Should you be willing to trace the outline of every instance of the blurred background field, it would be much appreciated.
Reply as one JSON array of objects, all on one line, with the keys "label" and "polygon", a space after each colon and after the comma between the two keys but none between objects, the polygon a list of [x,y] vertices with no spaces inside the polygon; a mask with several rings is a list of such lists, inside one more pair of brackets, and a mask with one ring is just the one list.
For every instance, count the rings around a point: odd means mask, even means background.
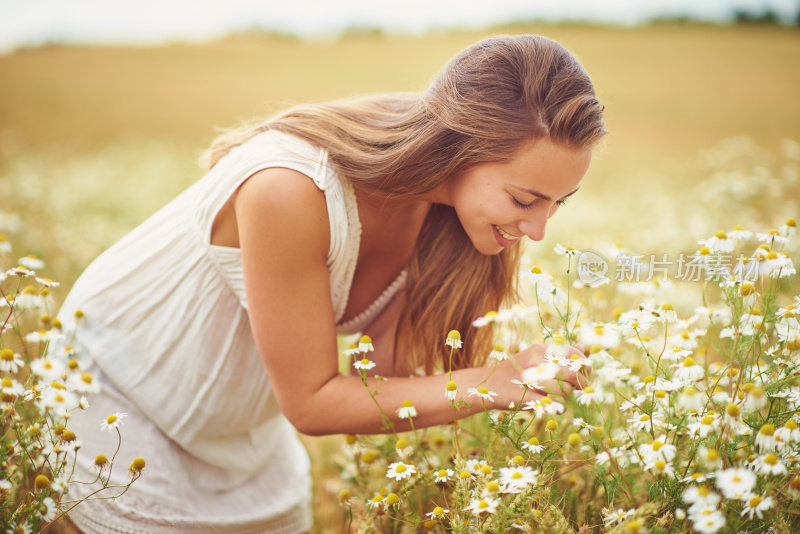
[{"label": "blurred background field", "polygon": [[[677,253],[719,229],[729,229],[733,224],[774,226],[799,213],[800,189],[796,163],[800,156],[800,31],[793,27],[758,25],[723,26],[673,23],[628,27],[534,24],[504,25],[485,30],[443,31],[417,36],[387,36],[377,31],[353,31],[332,39],[308,40],[261,32],[247,32],[204,44],[178,44],[146,47],[50,46],[22,49],[0,57],[0,215],[18,214],[23,228],[14,235],[15,254],[35,253],[49,262],[45,275],[63,282],[62,295],[92,258],[203,174],[197,158],[219,130],[258,116],[267,116],[294,103],[325,100],[380,91],[421,91],[449,57],[476,40],[497,33],[539,33],[559,41],[578,56],[594,79],[611,134],[598,153],[580,192],[551,223],[547,239],[534,247],[547,257],[557,241],[581,249],[600,249],[616,241],[645,252]],[[334,501],[335,471],[331,463],[341,441],[338,437],[307,439],[315,461],[316,494],[319,531],[338,531],[339,517]]]}]

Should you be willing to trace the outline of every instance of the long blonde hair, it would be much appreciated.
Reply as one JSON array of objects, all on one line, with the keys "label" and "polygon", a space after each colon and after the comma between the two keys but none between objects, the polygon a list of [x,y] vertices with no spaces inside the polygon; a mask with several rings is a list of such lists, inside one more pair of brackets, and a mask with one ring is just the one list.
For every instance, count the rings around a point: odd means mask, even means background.
[{"label": "long blonde hair", "polygon": [[[468,47],[447,63],[430,87],[421,94],[391,94],[295,107],[259,125],[241,128],[217,139],[206,154],[208,166],[212,166],[231,149],[269,128],[302,137],[312,144],[326,149],[336,170],[357,188],[376,191],[396,199],[416,198],[478,163],[509,161],[524,142],[546,136],[573,149],[591,147],[605,134],[600,103],[596,99],[591,81],[579,62],[558,43],[538,35],[492,37]],[[516,280],[519,260],[518,247],[510,247],[493,256],[482,255],[472,245],[452,207],[434,204],[426,217],[408,268],[406,304],[399,318],[395,347],[395,370],[408,371],[421,364],[429,374],[440,365],[445,353],[443,343],[448,330],[457,329],[464,338],[464,349],[455,353],[454,369],[483,363],[492,343],[490,330],[470,327],[476,317],[516,299]]]}]

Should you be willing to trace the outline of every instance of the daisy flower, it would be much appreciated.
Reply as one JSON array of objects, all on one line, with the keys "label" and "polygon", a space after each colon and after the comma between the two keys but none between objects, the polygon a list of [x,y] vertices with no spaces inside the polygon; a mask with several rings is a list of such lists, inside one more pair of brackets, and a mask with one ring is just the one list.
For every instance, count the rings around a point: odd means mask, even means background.
[{"label": "daisy flower", "polygon": [[755,446],[761,451],[771,451],[777,449],[777,441],[775,437],[775,427],[771,424],[767,423],[761,427],[755,439]]},{"label": "daisy flower", "polygon": [[627,422],[635,431],[643,431],[641,430],[649,431],[652,423],[653,428],[659,428],[663,427],[663,415],[657,412],[650,415],[642,413],[633,415],[635,416],[627,420]]},{"label": "daisy flower", "polygon": [[800,430],[796,421],[790,418],[783,426],[775,430],[775,437],[786,443],[796,442],[800,441]]},{"label": "daisy flower", "polygon": [[412,418],[417,416],[417,412],[413,404],[410,400],[405,400],[401,402],[401,407],[397,409],[397,413],[399,418],[404,419]]},{"label": "daisy flower", "polygon": [[50,497],[46,497],[41,503],[42,509],[41,514],[41,519],[45,522],[49,522],[53,520],[57,512],[57,506],[54,500]]},{"label": "daisy flower", "polygon": [[522,444],[521,447],[526,450],[533,454],[537,454],[545,449],[545,447],[541,445],[537,437],[531,437],[528,441]]},{"label": "daisy flower", "polygon": [[0,388],[4,396],[17,397],[22,395],[26,391],[23,385],[19,383],[16,379],[8,377],[4,377],[0,382]]},{"label": "daisy flower", "polygon": [[565,408],[563,404],[552,400],[550,397],[545,396],[538,399],[525,402],[522,408],[524,410],[533,410],[536,416],[540,417],[546,414],[560,414],[564,412]]},{"label": "daisy flower", "polygon": [[661,459],[656,459],[645,463],[644,470],[651,471],[658,476],[665,476],[673,478],[675,477],[674,467],[669,463]]},{"label": "daisy flower", "polygon": [[471,396],[477,396],[483,400],[493,401],[493,397],[497,396],[499,394],[483,386],[481,386],[477,388],[468,388],[468,394]]},{"label": "daisy flower", "polygon": [[14,353],[10,348],[5,348],[0,350],[0,371],[3,371],[12,373],[16,373],[18,369],[24,366],[24,362],[19,354]]},{"label": "daisy flower", "polygon": [[598,345],[604,348],[609,349],[616,347],[621,343],[621,333],[616,329],[602,323],[591,323],[589,324],[580,326],[577,333],[581,342],[587,346]]},{"label": "daisy flower", "polygon": [[483,316],[476,319],[472,322],[472,325],[479,328],[487,325],[498,320],[499,314],[495,311],[489,311]]},{"label": "daisy flower", "polygon": [[415,466],[411,464],[406,464],[402,462],[394,462],[388,466],[386,477],[398,480],[403,480],[410,477],[415,474],[416,474],[417,470]]},{"label": "daisy flower", "polygon": [[626,511],[621,509],[617,509],[616,511],[606,509],[603,514],[604,526],[607,528],[612,525],[619,522],[624,520],[632,515],[635,511],[635,509],[630,509]]},{"label": "daisy flower", "polygon": [[51,387],[44,392],[38,402],[42,409],[49,411],[60,417],[64,417],[73,409],[78,405],[78,398],[71,392],[66,390],[66,387],[62,386],[63,389]]},{"label": "daisy flower", "polygon": [[398,455],[403,459],[410,455],[413,451],[413,447],[411,447],[408,441],[403,438],[396,440],[395,449]]},{"label": "daisy flower", "polygon": [[688,429],[691,436],[697,435],[701,439],[706,437],[710,433],[717,430],[720,425],[720,419],[718,415],[710,413],[688,424]]},{"label": "daisy flower", "polygon": [[710,507],[715,508],[719,503],[721,499],[719,495],[706,486],[702,485],[698,486],[693,485],[685,489],[682,494],[682,500],[690,506],[690,515],[692,515],[693,511],[701,507]]},{"label": "daisy flower", "polygon": [[353,364],[354,367],[359,370],[368,370],[374,368],[376,365],[376,363],[366,358],[362,358],[361,360],[356,360]]},{"label": "daisy flower", "polygon": [[31,371],[35,374],[41,377],[42,381],[50,381],[59,379],[62,376],[66,369],[65,365],[60,360],[43,357],[33,360],[30,364]]},{"label": "daisy flower", "polygon": [[455,401],[457,395],[458,387],[457,383],[454,381],[448,381],[445,386],[445,394],[449,401]]},{"label": "daisy flower", "polygon": [[447,483],[454,476],[454,472],[450,469],[444,468],[446,469],[440,469],[437,471],[433,472],[434,482],[439,483]]},{"label": "daisy flower", "polygon": [[728,238],[732,239],[738,242],[749,240],[753,235],[753,233],[745,229],[741,226],[736,225],[732,231],[727,232]]},{"label": "daisy flower", "polygon": [[447,335],[446,342],[445,340],[445,345],[449,346],[454,349],[462,348],[462,341],[460,333],[456,330],[451,330]]},{"label": "daisy flower", "polygon": [[554,253],[558,255],[567,256],[575,256],[580,254],[581,252],[570,246],[565,247],[559,243],[554,248]]},{"label": "daisy flower", "polygon": [[787,469],[784,463],[773,453],[757,458],[755,462],[755,470],[759,473],[769,475],[781,475],[786,473]]},{"label": "daisy flower", "polygon": [[706,509],[703,514],[692,518],[693,522],[693,529],[703,534],[713,534],[717,532],[727,524],[723,515],[719,510],[713,509]]},{"label": "daisy flower", "polygon": [[45,267],[45,262],[34,255],[29,255],[18,259],[18,263],[19,265],[27,268],[33,270],[41,269]]},{"label": "daisy flower", "polygon": [[687,356],[682,363],[673,365],[676,369],[674,375],[677,379],[688,382],[694,382],[701,379],[705,376],[705,371],[703,367],[697,364],[693,358],[689,356]]},{"label": "daisy flower", "polygon": [[105,431],[106,430],[110,431],[114,430],[118,430],[122,420],[127,417],[127,413],[121,413],[117,412],[109,415],[100,425],[101,430]]},{"label": "daisy flower", "polygon": [[361,351],[359,348],[358,344],[351,344],[348,348],[343,351],[344,356],[352,357],[357,355],[361,353]]},{"label": "daisy flower", "polygon": [[534,265],[531,269],[528,276],[530,280],[533,284],[550,284],[554,278],[548,274],[543,272],[540,267]]},{"label": "daisy flower", "polygon": [[661,459],[661,460],[670,461],[675,457],[676,447],[673,445],[666,443],[666,435],[662,433],[657,439],[639,446],[639,454],[643,457],[645,462],[648,463]]},{"label": "daisy flower", "polygon": [[723,231],[718,231],[710,238],[698,241],[699,244],[715,252],[721,252],[725,253],[732,252],[735,246],[735,240],[731,238]]},{"label": "daisy flower", "polygon": [[591,386],[587,386],[576,392],[576,399],[579,404],[584,405],[588,405],[594,403],[603,403],[606,395],[602,389]]},{"label": "daisy flower", "polygon": [[749,494],[755,485],[756,481],[756,475],[750,470],[745,468],[735,467],[717,472],[716,481],[717,486],[726,498],[743,500]]},{"label": "daisy flower", "polygon": [[656,313],[655,311],[657,321],[663,323],[676,323],[678,319],[677,314],[672,304],[668,302],[664,302],[660,307]]},{"label": "daisy flower", "polygon": [[758,241],[762,242],[767,243],[772,247],[776,244],[784,244],[788,242],[787,238],[780,235],[780,231],[773,229],[768,232],[764,233],[756,233],[756,237]]},{"label": "daisy flower", "polygon": [[760,520],[763,513],[773,507],[775,501],[769,496],[749,495],[747,499],[745,499],[745,504],[741,513],[742,516],[748,515],[751,520],[755,514]]},{"label": "daisy flower", "polygon": [[505,467],[500,469],[500,473],[499,482],[504,493],[518,493],[530,485],[535,483],[538,471],[526,466],[515,466],[513,467]]},{"label": "daisy flower", "polygon": [[700,393],[695,387],[689,386],[679,394],[676,403],[678,407],[684,410],[692,412],[698,412],[702,410],[707,400],[704,394]]},{"label": "daisy flower", "polygon": [[499,500],[488,496],[485,496],[480,498],[476,498],[471,501],[469,506],[464,509],[466,511],[471,511],[476,516],[484,514],[493,514],[497,512],[497,508],[499,504]]},{"label": "daisy flower", "polygon": [[493,350],[489,353],[488,358],[494,360],[498,361],[502,361],[508,359],[508,355],[503,345],[494,345]]},{"label": "daisy flower", "polygon": [[372,343],[372,339],[367,335],[362,335],[359,340],[358,346],[359,352],[364,353],[374,351],[374,347]]},{"label": "daisy flower", "polygon": [[559,369],[558,366],[547,363],[529,367],[522,371],[522,377],[525,384],[538,389],[542,389],[540,385],[542,383],[554,379],[557,374]]},{"label": "daisy flower", "polygon": [[445,514],[449,513],[449,509],[444,509],[440,506],[436,506],[431,512],[426,513],[427,516],[432,519],[441,519]]}]

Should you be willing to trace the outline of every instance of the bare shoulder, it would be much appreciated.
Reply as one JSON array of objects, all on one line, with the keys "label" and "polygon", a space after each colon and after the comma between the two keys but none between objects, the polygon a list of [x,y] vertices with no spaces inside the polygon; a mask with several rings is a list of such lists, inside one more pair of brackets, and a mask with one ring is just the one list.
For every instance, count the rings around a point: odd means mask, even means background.
[{"label": "bare shoulder", "polygon": [[[284,168],[269,168],[256,173],[243,183],[237,192],[234,202],[235,215],[240,239],[250,237],[255,238],[252,242],[260,243],[259,248],[269,248],[272,253],[277,253],[279,248],[292,248],[299,252],[305,251],[310,253],[317,252],[327,253],[330,235],[326,203],[324,194],[309,177],[295,170]],[[245,254],[246,243],[240,243]]]}]

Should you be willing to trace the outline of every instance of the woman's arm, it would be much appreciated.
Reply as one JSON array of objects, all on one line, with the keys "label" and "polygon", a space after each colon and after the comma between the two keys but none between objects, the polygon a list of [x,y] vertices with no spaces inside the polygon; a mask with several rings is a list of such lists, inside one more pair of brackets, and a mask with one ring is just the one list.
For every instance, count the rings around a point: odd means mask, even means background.
[{"label": "woman's arm", "polygon": [[[335,322],[330,298],[329,275],[326,263],[330,232],[324,195],[307,176],[288,169],[274,168],[258,172],[241,186],[234,202],[252,331],[278,402],[284,414],[301,432],[313,435],[337,433],[378,433],[384,431],[382,416],[370,397],[359,376],[339,376]],[[413,423],[417,427],[448,423],[454,420],[453,408],[445,396],[446,375],[410,378],[389,377],[377,385],[377,400],[399,431],[409,428],[408,421],[399,419],[396,412],[404,400],[411,400],[419,413]],[[504,408],[521,397],[521,390],[509,381],[520,374],[511,362],[502,362],[485,385],[500,394],[489,407]],[[466,399],[467,388],[477,386],[490,373],[486,367],[453,372],[453,380],[459,384],[458,398],[470,401],[470,408],[458,411],[458,418],[483,410],[483,402],[473,397]],[[521,366],[532,365],[541,354],[521,355]],[[376,379],[370,378],[367,382],[374,391]]]}]

